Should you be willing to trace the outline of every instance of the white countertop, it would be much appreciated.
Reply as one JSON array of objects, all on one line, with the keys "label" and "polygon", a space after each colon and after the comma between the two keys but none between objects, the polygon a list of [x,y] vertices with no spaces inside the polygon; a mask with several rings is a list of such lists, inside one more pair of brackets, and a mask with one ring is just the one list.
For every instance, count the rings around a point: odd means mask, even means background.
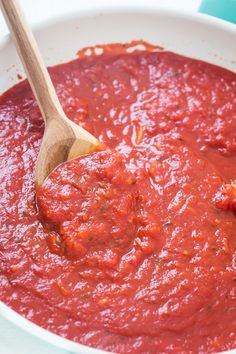
[{"label": "white countertop", "polygon": [[[110,6],[117,3],[127,5],[134,3],[138,6],[145,3],[147,0],[42,0],[38,1],[30,0],[20,0],[21,3],[27,17],[28,21],[32,24],[48,19],[52,17],[75,11],[79,11],[79,9],[88,9],[94,6],[104,5],[109,4]],[[7,319],[0,318],[0,354],[68,354],[68,352],[56,348],[24,332],[6,320]],[[197,11],[201,0],[148,0],[149,3],[164,7],[175,8],[193,12]],[[8,33],[7,27],[1,14],[0,15],[0,38],[4,35]]]}]

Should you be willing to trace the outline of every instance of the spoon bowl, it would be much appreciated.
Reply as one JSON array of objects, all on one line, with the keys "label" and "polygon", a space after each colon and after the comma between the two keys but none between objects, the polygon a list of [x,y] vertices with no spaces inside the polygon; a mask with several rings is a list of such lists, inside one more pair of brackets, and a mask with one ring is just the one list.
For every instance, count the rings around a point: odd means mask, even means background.
[{"label": "spoon bowl", "polygon": [[95,151],[100,149],[101,144],[97,139],[85,130],[70,120],[63,114],[61,119],[57,117],[54,119],[49,119],[46,125],[43,139],[40,151],[37,160],[35,172],[35,179],[36,187],[42,184],[46,178],[57,166],[65,161],[73,159],[81,155]]}]

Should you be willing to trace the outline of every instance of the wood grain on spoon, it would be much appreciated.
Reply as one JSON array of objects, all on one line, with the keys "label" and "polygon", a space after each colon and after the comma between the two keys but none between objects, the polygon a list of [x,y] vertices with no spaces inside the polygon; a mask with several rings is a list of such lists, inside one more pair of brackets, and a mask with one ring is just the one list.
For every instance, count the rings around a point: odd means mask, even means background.
[{"label": "wood grain on spoon", "polygon": [[32,32],[27,24],[23,14],[16,0],[0,0],[2,10],[19,55],[24,66],[30,84],[35,96],[45,123],[45,128],[44,135],[40,151],[37,160],[35,174],[35,178],[36,186],[42,184],[51,171],[61,163],[83,154],[91,152],[99,149],[101,145],[99,141],[91,134],[67,118],[63,110],[59,101],[53,85],[46,67],[43,61],[36,42]]}]

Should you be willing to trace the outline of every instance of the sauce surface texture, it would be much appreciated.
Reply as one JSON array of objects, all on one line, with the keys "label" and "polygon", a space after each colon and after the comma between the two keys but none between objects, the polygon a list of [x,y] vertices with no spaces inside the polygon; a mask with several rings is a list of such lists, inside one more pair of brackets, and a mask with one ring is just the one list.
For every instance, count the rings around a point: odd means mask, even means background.
[{"label": "sauce surface texture", "polygon": [[215,66],[168,52],[137,51],[125,53],[118,50],[107,50],[101,55],[83,56],[69,63],[50,68],[50,73],[63,108],[68,117],[91,132],[107,146],[107,150],[78,158],[58,167],[35,194],[33,172],[43,133],[43,121],[28,83],[24,80],[0,96],[1,139],[0,156],[1,219],[0,224],[0,299],[28,319],[53,332],[80,343],[119,353],[211,353],[236,347],[236,185],[234,181],[236,174],[236,74]]}]

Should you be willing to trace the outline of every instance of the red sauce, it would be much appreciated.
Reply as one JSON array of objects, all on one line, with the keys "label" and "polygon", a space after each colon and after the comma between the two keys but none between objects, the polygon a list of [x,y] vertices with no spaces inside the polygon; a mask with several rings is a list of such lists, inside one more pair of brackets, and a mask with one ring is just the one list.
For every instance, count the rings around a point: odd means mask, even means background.
[{"label": "red sauce", "polygon": [[52,229],[49,238],[49,243],[51,250],[72,259],[80,260],[81,265],[94,266],[105,269],[117,265],[120,255],[127,252],[136,232],[135,222],[138,196],[135,176],[125,170],[125,166],[122,162],[121,156],[108,150],[79,158],[62,165],[51,174],[42,187],[37,190],[38,203],[40,207],[42,220],[47,222],[47,226]]},{"label": "red sauce", "polygon": [[136,51],[130,53],[106,51],[101,55],[83,56],[71,62],[50,69],[50,73],[66,114],[77,123],[89,130],[111,149],[85,156],[62,165],[52,173],[37,193],[38,207],[36,202],[33,174],[36,159],[43,133],[43,122],[27,81],[19,83],[0,97],[1,138],[0,159],[1,226],[0,243],[0,295],[2,300],[12,308],[39,325],[62,336],[87,345],[119,353],[209,353],[236,347],[236,190],[234,180],[236,173],[236,74],[218,67],[168,52]]}]

